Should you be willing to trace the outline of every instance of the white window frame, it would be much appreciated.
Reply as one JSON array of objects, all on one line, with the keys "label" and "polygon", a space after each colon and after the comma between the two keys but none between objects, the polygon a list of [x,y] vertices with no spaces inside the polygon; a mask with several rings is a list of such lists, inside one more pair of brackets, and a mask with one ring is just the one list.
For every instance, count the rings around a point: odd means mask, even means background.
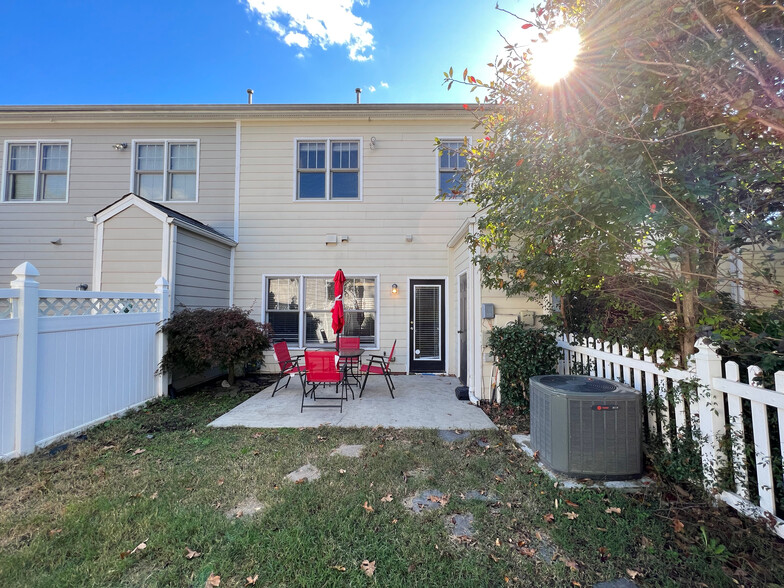
[{"label": "white window frame", "polygon": [[439,137],[440,144],[436,146],[435,153],[435,170],[436,168],[435,187],[436,197],[443,202],[462,202],[470,195],[470,187],[467,183],[465,192],[459,195],[455,195],[445,198],[442,197],[440,179],[442,169],[440,165],[441,153],[441,144],[458,142],[462,145],[464,142],[467,148],[471,148],[472,143],[470,137]]},{"label": "white window frame", "polygon": [[[323,202],[328,201],[355,202],[363,200],[363,159],[364,149],[362,137],[296,137],[294,141],[293,190],[293,201],[298,202]],[[332,144],[341,142],[358,142],[358,194],[356,198],[332,198],[331,192],[332,180],[331,156],[332,150]],[[299,151],[298,147],[300,143],[314,143],[321,142],[325,143],[325,198],[300,198],[298,189],[299,159]]]},{"label": "white window frame", "polygon": [[[71,139],[9,139],[4,141],[4,146],[2,164],[2,178],[0,182],[0,203],[27,204],[65,204],[69,201],[70,172],[72,145]],[[30,200],[14,200],[7,197],[7,186],[10,151],[12,145],[36,145],[36,152],[35,173],[33,192],[34,198]],[[68,149],[67,161],[65,174],[66,180],[65,198],[61,200],[45,200],[40,198],[39,191],[41,168],[42,145],[66,145]]]},{"label": "white window frame", "polygon": [[[163,177],[164,194],[162,200],[153,200],[157,202],[172,204],[189,204],[198,203],[199,199],[200,171],[200,139],[186,138],[181,139],[134,139],[132,142],[132,149],[130,167],[130,187],[129,191],[138,195],[137,176],[137,168],[136,170],[138,155],[137,150],[139,145],[153,145],[151,144],[163,145],[164,149],[164,167],[162,171]],[[196,148],[195,183],[196,184],[195,199],[191,200],[171,200],[169,187],[170,183],[170,161],[169,146],[179,144],[194,144]]]},{"label": "white window frame", "polygon": [[[305,340],[306,320],[305,279],[325,279],[330,280],[335,276],[332,274],[262,274],[261,319],[262,323],[268,322],[269,311],[267,307],[269,290],[268,281],[275,279],[298,279],[299,314],[298,319],[298,343],[295,349],[305,349],[308,345]],[[374,341],[373,346],[366,346],[362,349],[371,350],[378,350],[379,346],[381,317],[380,278],[379,274],[346,274],[346,279],[353,279],[358,278],[371,279],[375,281],[375,295],[376,306],[375,310]],[[309,348],[320,347],[334,347],[330,344],[321,346],[310,344]]]}]

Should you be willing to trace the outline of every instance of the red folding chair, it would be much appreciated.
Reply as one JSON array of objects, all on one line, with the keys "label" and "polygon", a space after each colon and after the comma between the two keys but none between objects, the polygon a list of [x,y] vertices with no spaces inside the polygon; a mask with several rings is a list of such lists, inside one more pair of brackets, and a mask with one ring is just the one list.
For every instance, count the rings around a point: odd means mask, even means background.
[{"label": "red folding chair", "polygon": [[[301,381],[306,367],[298,365],[302,356],[291,357],[288,347],[287,342],[283,341],[273,345],[275,358],[279,365],[280,371],[272,396],[281,388],[287,388],[289,382],[291,378],[295,374],[299,376]],[[280,386],[281,381],[285,378],[287,378],[285,386]],[[304,389],[304,382],[302,382],[303,386]]]},{"label": "red folding chair", "polygon": [[[339,407],[342,414],[343,392],[339,389],[343,379],[343,373],[338,369],[336,359],[337,353],[330,351],[309,351],[305,350],[305,384],[303,390],[301,413],[305,407],[305,399],[309,394],[314,401],[319,400],[316,396],[316,389],[320,386],[327,387],[333,385],[339,398],[340,404],[318,404],[308,405],[309,408],[314,407],[318,408]],[[307,391],[307,386],[311,387]]]},{"label": "red folding chair", "polygon": [[396,344],[395,340],[388,357],[381,355],[370,355],[367,364],[360,366],[360,372],[365,374],[360,393],[361,399],[369,374],[379,375],[383,375],[388,386],[391,395],[394,400],[393,390],[395,389],[391,376],[390,364],[394,356]]},{"label": "red folding chair", "polygon": [[[353,378],[359,383],[359,377],[357,374],[357,369],[360,364],[360,358],[351,358],[339,357],[338,362],[338,368],[345,371],[347,375]],[[338,352],[345,349],[360,349],[360,337],[353,337],[355,336],[345,337],[339,337],[339,345]]]}]

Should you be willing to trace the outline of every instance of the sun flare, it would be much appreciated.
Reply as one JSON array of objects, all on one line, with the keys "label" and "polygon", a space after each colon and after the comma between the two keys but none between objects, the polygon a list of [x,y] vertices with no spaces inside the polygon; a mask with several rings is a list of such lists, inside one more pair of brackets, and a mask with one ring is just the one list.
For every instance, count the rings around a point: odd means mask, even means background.
[{"label": "sun flare", "polygon": [[532,50],[531,60],[531,73],[538,84],[546,86],[552,86],[569,74],[575,66],[575,61],[581,47],[581,40],[578,30],[572,27],[565,27],[551,33],[546,42],[539,44]]}]

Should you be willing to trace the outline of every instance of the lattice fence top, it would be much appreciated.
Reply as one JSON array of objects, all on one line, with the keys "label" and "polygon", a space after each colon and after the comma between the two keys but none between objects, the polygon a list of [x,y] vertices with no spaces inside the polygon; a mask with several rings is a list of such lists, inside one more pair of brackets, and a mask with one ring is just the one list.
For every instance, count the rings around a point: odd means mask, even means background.
[{"label": "lattice fence top", "polygon": [[[56,316],[97,315],[152,313],[158,312],[158,298],[88,298],[52,297],[52,298],[39,298],[39,316]],[[0,314],[2,310],[0,305]]]},{"label": "lattice fence top", "polygon": [[13,317],[13,308],[12,299],[4,298],[0,298],[0,319],[11,318]]}]

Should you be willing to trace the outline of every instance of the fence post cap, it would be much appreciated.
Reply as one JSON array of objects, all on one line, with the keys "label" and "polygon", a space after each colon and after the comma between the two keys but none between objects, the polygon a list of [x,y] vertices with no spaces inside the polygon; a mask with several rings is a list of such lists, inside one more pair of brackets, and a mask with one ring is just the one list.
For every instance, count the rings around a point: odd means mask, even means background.
[{"label": "fence post cap", "polygon": [[156,289],[168,288],[169,287],[169,283],[162,275],[155,283]]},{"label": "fence post cap", "polygon": [[695,343],[695,347],[698,351],[699,354],[703,354],[707,356],[713,356],[718,357],[716,350],[719,348],[704,337],[699,337]]},{"label": "fence post cap", "polygon": [[37,269],[32,263],[28,262],[23,262],[16,267],[12,272],[18,279],[37,277],[41,274]]}]

